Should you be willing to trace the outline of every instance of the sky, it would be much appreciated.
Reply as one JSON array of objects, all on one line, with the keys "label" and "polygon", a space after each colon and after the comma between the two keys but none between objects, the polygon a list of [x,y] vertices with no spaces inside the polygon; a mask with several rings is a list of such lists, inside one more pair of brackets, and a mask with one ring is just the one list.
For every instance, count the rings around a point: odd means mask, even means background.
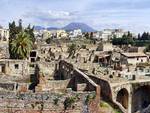
[{"label": "sky", "polygon": [[150,31],[150,0],[0,0],[0,4],[1,8],[0,13],[0,24],[4,27],[8,27],[8,23],[13,21],[13,20],[17,21],[22,18],[24,25],[32,24],[30,25],[37,25],[47,27],[62,27],[72,22],[80,22],[85,23],[97,30],[100,30],[110,28],[121,28],[135,32],[139,32]]}]

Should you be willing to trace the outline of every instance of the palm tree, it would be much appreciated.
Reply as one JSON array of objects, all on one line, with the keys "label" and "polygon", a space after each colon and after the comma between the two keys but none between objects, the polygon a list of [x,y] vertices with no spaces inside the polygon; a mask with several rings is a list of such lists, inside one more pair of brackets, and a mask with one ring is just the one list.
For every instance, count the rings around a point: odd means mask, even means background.
[{"label": "palm tree", "polygon": [[23,59],[27,58],[29,54],[32,49],[32,44],[33,46],[32,39],[31,40],[30,35],[25,32],[19,32],[21,33],[17,34],[16,39],[15,39],[10,43],[10,47],[12,48],[10,48],[14,55],[16,59]]}]

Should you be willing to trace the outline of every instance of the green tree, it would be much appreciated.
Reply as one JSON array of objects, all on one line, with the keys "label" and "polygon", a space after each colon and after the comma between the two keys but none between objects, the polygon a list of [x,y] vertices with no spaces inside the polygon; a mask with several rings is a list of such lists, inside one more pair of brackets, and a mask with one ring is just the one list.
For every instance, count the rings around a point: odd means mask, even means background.
[{"label": "green tree", "polygon": [[34,33],[34,25],[31,29],[31,25],[29,24],[27,28],[25,30],[26,33],[29,34],[31,39],[34,44],[35,42],[35,37],[33,31]]},{"label": "green tree", "polygon": [[84,36],[87,40],[88,39],[90,38],[90,34],[88,32],[84,34]]},{"label": "green tree", "polygon": [[88,38],[93,39],[93,34],[95,33],[91,32],[90,35],[90,37]]},{"label": "green tree", "polygon": [[149,43],[146,47],[146,52],[150,52],[150,45]]},{"label": "green tree", "polygon": [[28,38],[29,36],[29,40],[31,40],[34,45],[35,40],[34,33],[33,34],[34,28],[33,26],[31,29],[30,23],[27,28],[24,29],[22,25],[22,21],[21,18],[18,22],[18,27],[15,22],[14,20],[12,23],[9,23],[10,36],[9,37],[9,50],[10,58],[12,59],[19,58],[15,56],[17,56],[14,52],[13,50],[12,52],[12,42],[16,42],[14,41],[19,39],[16,38],[18,37],[16,36],[22,32],[24,32],[29,35]]},{"label": "green tree", "polygon": [[18,24],[19,24],[17,28],[20,32],[21,31],[23,30],[22,23],[22,19],[19,19]]},{"label": "green tree", "polygon": [[21,22],[20,25],[19,23],[20,27],[16,26],[16,24],[14,20],[12,23],[9,23],[9,31],[10,29],[9,35],[10,33],[9,40],[9,50],[10,58],[14,59],[15,57],[12,51],[11,50],[11,42],[16,39],[16,35],[22,30],[21,24],[22,26]]},{"label": "green tree", "polygon": [[10,43],[11,47],[11,50],[14,55],[15,58],[18,59],[23,59],[27,58],[30,53],[30,52],[32,49],[32,44],[33,44],[29,34],[28,34],[25,32],[20,32],[20,33],[16,35],[16,39],[14,40]]},{"label": "green tree", "polygon": [[124,34],[121,38],[116,38],[115,34],[114,37],[112,40],[113,45],[129,45],[129,44],[133,45],[134,43],[134,41],[131,33],[129,31],[128,34]]},{"label": "green tree", "polygon": [[68,48],[67,53],[68,51],[69,55],[68,58],[70,58],[72,56],[73,59],[75,52],[76,54],[77,45],[73,43],[74,44],[69,45]]},{"label": "green tree", "polygon": [[52,40],[51,38],[47,38],[46,41],[47,44],[50,44]]}]

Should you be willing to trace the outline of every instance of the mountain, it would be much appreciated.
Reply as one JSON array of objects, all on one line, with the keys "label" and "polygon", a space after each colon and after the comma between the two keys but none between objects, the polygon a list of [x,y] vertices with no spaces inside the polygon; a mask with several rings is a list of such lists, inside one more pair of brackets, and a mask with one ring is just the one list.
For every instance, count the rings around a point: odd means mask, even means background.
[{"label": "mountain", "polygon": [[44,30],[45,28],[46,27],[38,26],[34,26],[34,30]]},{"label": "mountain", "polygon": [[37,30],[45,30],[43,29],[52,30],[58,30],[59,28],[54,27],[50,27],[46,28],[41,26],[35,26],[34,29]]},{"label": "mountain", "polygon": [[93,32],[97,30],[95,30],[89,26],[83,23],[71,23],[62,28],[63,29],[67,31],[72,31],[76,29],[81,29],[83,33],[84,32]]},{"label": "mountain", "polygon": [[33,29],[38,30],[45,30],[43,29],[52,30],[57,30],[62,29],[68,31],[72,31],[77,29],[81,29],[82,32],[93,32],[97,30],[95,30],[91,27],[86,24],[82,23],[71,23],[62,28],[52,27],[47,27],[47,28],[40,26],[35,26],[35,28]]},{"label": "mountain", "polygon": [[47,30],[58,30],[60,28],[52,27],[48,27]]}]

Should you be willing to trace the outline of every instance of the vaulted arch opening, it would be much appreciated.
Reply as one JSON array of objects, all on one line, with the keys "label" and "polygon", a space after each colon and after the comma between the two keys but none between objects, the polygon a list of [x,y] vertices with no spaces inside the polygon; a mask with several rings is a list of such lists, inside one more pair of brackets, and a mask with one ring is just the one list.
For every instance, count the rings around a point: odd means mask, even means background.
[{"label": "vaulted arch opening", "polygon": [[126,109],[128,109],[128,100],[129,96],[128,92],[125,88],[123,89],[122,89],[118,92],[117,97],[116,101],[117,99],[117,103],[118,102]]},{"label": "vaulted arch opening", "polygon": [[148,107],[150,104],[150,86],[147,85],[145,86],[140,87],[134,91],[132,101],[133,108],[133,112],[139,111],[143,110],[143,109]]}]

